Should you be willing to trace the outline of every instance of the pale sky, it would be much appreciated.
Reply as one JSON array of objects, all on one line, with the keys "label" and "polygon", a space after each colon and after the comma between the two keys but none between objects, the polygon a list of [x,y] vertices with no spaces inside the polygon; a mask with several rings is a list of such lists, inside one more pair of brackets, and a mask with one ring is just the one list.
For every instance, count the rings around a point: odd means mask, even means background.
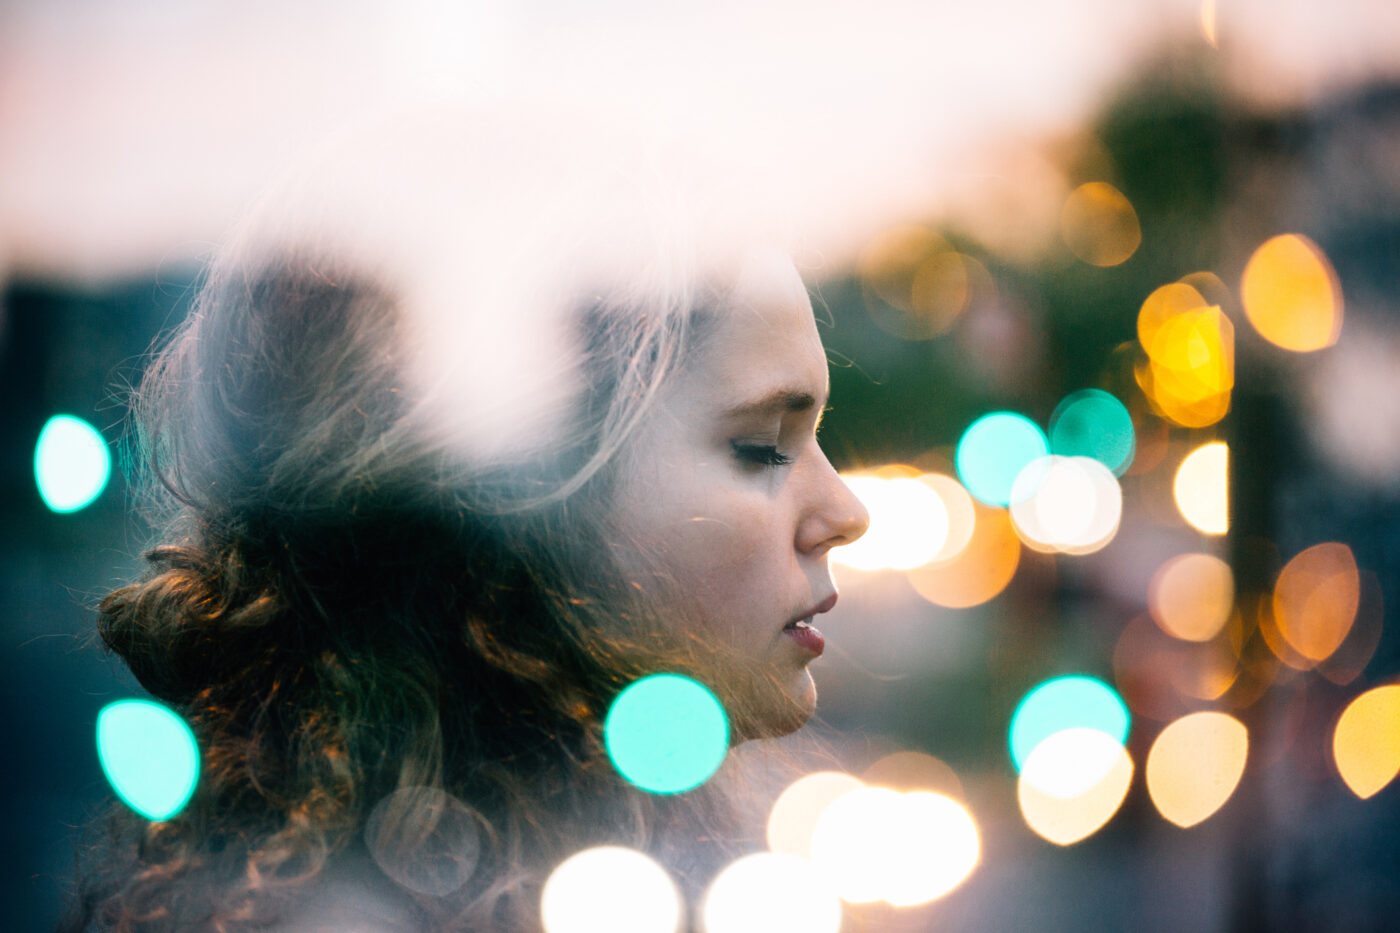
[{"label": "pale sky", "polygon": [[[626,127],[694,156],[730,195],[733,224],[795,230],[805,245],[838,261],[861,238],[891,222],[940,213],[1026,164],[1026,148],[1087,118],[1114,82],[1166,42],[1202,42],[1198,0],[992,0],[975,4],[902,0],[716,0],[682,7],[625,0],[579,4],[551,0],[451,3],[444,0],[316,0],[295,4],[255,0],[12,2],[0,8],[0,277],[27,272],[97,280],[201,257],[253,197],[310,146],[367,112],[436,101],[447,113],[460,104],[525,115],[567,110]],[[1237,90],[1269,104],[1305,100],[1379,73],[1400,73],[1400,4],[1387,0],[1216,0],[1219,55]]]}]

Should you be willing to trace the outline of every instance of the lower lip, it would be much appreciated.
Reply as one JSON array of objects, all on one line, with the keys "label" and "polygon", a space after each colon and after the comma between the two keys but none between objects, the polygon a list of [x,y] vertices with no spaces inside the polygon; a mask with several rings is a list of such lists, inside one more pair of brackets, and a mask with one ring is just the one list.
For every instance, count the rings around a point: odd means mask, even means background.
[{"label": "lower lip", "polygon": [[824,652],[825,641],[824,637],[820,631],[810,626],[800,627],[783,628],[783,634],[790,638],[800,646],[815,656],[819,656]]}]

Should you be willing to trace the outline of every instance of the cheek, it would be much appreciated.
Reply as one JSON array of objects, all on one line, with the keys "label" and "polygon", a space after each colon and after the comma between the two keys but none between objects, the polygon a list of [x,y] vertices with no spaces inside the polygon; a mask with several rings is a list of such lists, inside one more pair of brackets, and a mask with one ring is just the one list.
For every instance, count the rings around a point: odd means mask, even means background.
[{"label": "cheek", "polygon": [[782,612],[784,570],[790,557],[784,549],[779,507],[764,494],[733,488],[732,481],[711,480],[709,494],[694,499],[664,550],[682,597],[693,603],[689,608],[706,623],[720,629],[741,630],[749,619],[764,619],[774,611]]}]

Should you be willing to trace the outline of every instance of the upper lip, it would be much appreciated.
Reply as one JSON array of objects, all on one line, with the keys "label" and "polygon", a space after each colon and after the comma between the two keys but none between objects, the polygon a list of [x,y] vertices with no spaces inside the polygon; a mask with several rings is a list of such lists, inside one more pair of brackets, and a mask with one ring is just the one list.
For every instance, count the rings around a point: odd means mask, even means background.
[{"label": "upper lip", "polygon": [[833,592],[812,607],[789,620],[785,626],[810,618],[816,615],[828,612],[836,605],[838,598],[838,594]]}]

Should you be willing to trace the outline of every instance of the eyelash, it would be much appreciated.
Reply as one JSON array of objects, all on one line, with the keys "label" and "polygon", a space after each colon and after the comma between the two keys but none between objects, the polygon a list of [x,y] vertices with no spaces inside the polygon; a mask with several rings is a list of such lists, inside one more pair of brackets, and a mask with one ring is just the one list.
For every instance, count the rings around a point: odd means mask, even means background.
[{"label": "eyelash", "polygon": [[735,455],[741,462],[758,466],[769,467],[785,466],[793,461],[790,457],[779,452],[775,446],[741,444],[737,442],[731,442],[731,446]]}]

